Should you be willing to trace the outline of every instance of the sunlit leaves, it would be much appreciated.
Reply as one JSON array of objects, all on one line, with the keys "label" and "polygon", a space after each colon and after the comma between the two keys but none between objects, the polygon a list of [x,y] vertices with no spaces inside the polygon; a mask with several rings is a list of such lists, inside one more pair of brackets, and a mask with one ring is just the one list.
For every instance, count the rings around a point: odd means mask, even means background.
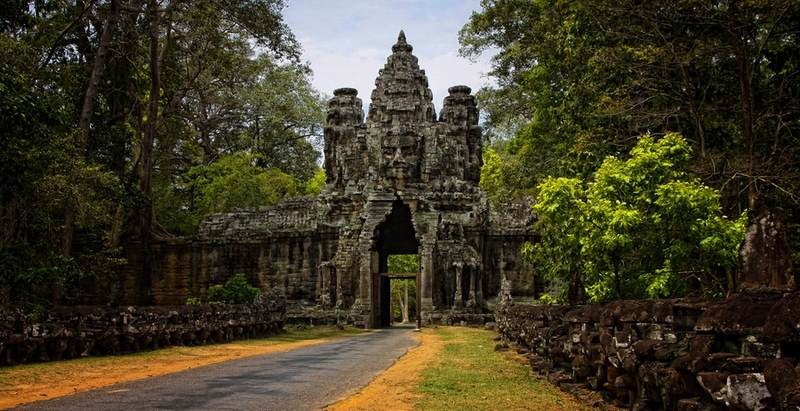
[{"label": "sunlit leaves", "polygon": [[196,201],[198,213],[204,216],[211,213],[232,211],[234,207],[239,208],[257,207],[276,204],[281,198],[298,194],[298,181],[293,177],[282,172],[275,168],[265,170],[256,165],[257,157],[253,155],[241,154],[232,154],[224,157],[208,166],[198,166],[191,169],[189,175],[194,178],[192,184],[195,188],[197,197]]},{"label": "sunlit leaves", "polygon": [[729,221],[720,211],[718,192],[701,184],[678,167],[688,163],[690,151],[681,136],[671,134],[657,141],[649,136],[643,136],[626,161],[611,157],[607,158],[589,181],[563,178],[548,178],[539,187],[538,203],[533,207],[539,216],[536,226],[542,238],[541,243],[525,247],[525,254],[543,275],[569,280],[574,273],[583,273],[590,299],[636,298],[684,295],[688,292],[711,294],[724,292],[724,279],[718,278],[719,272],[734,267],[736,260],[736,251],[743,238],[744,221]]}]

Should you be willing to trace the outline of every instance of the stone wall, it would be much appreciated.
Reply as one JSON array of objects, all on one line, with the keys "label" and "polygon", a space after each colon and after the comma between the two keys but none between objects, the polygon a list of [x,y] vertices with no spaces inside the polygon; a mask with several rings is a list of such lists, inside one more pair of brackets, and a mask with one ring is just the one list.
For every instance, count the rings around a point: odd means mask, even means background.
[{"label": "stone wall", "polygon": [[598,405],[611,404],[638,410],[800,410],[800,386],[798,382],[800,354],[800,293],[775,293],[761,294],[742,293],[722,300],[683,299],[615,302],[573,307],[558,305],[527,306],[510,304],[497,310],[496,319],[501,337],[529,359],[532,369],[566,391],[574,392]]},{"label": "stone wall", "polygon": [[270,336],[281,332],[285,319],[285,298],[276,290],[264,303],[228,305],[218,304],[200,306],[118,307],[87,306],[81,307],[56,307],[47,312],[41,320],[33,322],[21,309],[0,305],[0,365],[11,365],[101,355],[122,354],[173,346],[191,346]]}]

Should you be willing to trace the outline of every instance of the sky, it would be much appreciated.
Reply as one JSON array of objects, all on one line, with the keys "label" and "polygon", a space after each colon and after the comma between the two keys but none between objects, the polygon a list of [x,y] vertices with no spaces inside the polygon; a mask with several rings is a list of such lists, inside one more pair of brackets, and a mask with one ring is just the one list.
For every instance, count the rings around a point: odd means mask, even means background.
[{"label": "sky", "polygon": [[489,71],[488,57],[482,57],[476,64],[458,55],[458,31],[467,23],[472,12],[480,10],[479,0],[289,0],[283,12],[285,20],[303,47],[303,60],[309,62],[314,73],[313,84],[322,93],[332,97],[334,89],[345,87],[357,88],[366,113],[379,69],[383,68],[400,31],[404,30],[408,43],[413,46],[413,54],[418,57],[420,67],[426,71],[437,111],[441,109],[443,99],[448,95],[447,88],[456,85],[468,85],[475,92],[489,81],[483,74]]}]

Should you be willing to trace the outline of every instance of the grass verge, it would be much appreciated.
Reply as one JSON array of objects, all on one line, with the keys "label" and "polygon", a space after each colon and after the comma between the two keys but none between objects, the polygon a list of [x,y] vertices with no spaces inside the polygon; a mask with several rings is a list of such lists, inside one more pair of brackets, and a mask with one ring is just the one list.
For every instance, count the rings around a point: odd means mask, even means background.
[{"label": "grass verge", "polygon": [[530,368],[513,360],[511,354],[494,351],[494,333],[478,329],[445,327],[438,327],[433,333],[446,344],[433,362],[422,374],[422,380],[413,391],[422,395],[420,401],[416,404],[415,409],[430,410],[537,410],[560,411],[587,411],[593,409],[579,404],[571,397],[545,381],[529,376]]}]

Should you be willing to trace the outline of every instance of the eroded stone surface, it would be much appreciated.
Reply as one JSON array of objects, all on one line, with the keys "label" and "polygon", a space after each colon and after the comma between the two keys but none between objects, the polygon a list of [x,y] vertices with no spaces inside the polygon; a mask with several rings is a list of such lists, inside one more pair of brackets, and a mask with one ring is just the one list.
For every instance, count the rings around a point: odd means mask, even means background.
[{"label": "eroded stone surface", "polygon": [[768,289],[784,291],[794,291],[796,286],[794,276],[792,272],[792,260],[784,227],[780,219],[781,215],[780,209],[773,210],[766,207],[762,207],[755,211],[748,212],[749,222],[745,236],[745,240],[739,251],[740,266],[738,282],[740,290],[751,290]]},{"label": "eroded stone surface", "polygon": [[[782,316],[785,311],[772,309],[777,303],[796,304],[795,294],[739,294],[724,300],[677,299],[648,301],[622,301],[573,307],[563,305],[537,306],[513,304],[502,307],[496,312],[497,329],[504,341],[527,357],[534,371],[565,388],[564,377],[569,376],[569,390],[594,390],[609,404],[637,410],[796,410],[800,401],[798,344],[800,332],[793,327],[771,335],[765,331],[773,316]],[[747,316],[756,317],[749,322]]]}]

